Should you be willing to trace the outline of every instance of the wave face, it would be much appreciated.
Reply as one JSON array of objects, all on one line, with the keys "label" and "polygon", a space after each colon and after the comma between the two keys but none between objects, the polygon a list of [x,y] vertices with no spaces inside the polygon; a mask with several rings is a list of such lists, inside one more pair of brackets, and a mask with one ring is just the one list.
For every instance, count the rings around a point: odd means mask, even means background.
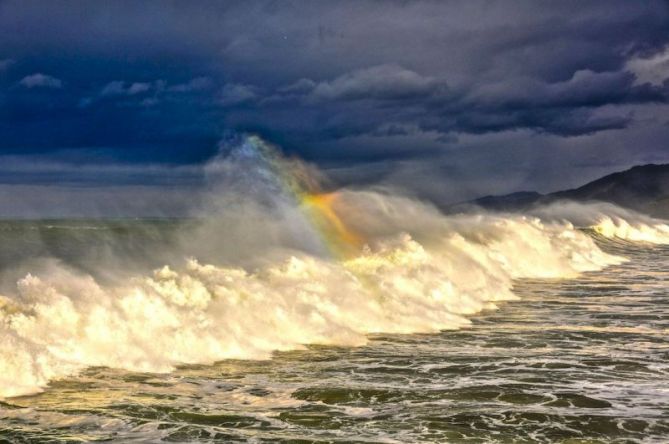
[{"label": "wave face", "polygon": [[662,223],[651,224],[640,222],[635,224],[631,223],[624,219],[616,217],[604,217],[592,227],[596,232],[608,238],[618,238],[638,242],[646,242],[654,244],[669,244],[669,225]]},{"label": "wave face", "polygon": [[[211,171],[240,171],[233,163],[241,161],[247,168],[243,196],[227,183],[223,192],[216,186],[209,206],[214,209],[202,224],[183,236],[179,245],[200,245],[203,257],[221,256],[220,262],[198,260],[197,247],[186,251],[194,256],[181,265],[166,265],[145,276],[138,275],[112,284],[57,261],[20,279],[14,291],[0,298],[0,397],[8,397],[37,392],[51,381],[90,366],[116,367],[134,371],[167,372],[182,363],[208,363],[229,358],[265,359],[274,351],[300,348],[305,344],[362,345],[369,333],[424,333],[467,326],[468,316],[496,306],[496,302],[517,299],[512,290],[516,278],[569,278],[625,260],[601,251],[591,237],[568,222],[544,217],[490,214],[446,216],[428,204],[382,192],[341,190],[324,194],[306,168],[280,158],[258,139],[250,139],[217,160]],[[598,233],[637,240],[602,219]]]},{"label": "wave face", "polygon": [[545,220],[568,220],[584,228],[590,228],[600,235],[609,238],[615,238],[629,241],[660,245],[669,244],[669,226],[665,221],[657,219],[618,207],[612,204],[599,202],[586,204],[567,201],[549,205],[532,211],[533,215]]}]

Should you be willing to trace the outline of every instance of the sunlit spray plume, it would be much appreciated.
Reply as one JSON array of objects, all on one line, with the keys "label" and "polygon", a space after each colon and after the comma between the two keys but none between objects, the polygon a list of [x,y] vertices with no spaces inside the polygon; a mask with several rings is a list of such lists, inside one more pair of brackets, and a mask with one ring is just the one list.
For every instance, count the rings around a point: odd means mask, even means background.
[{"label": "sunlit spray plume", "polygon": [[669,244],[669,225],[660,223],[652,224],[638,223],[634,224],[620,218],[614,217],[603,216],[595,226],[591,227],[599,234],[608,238],[617,238],[637,242],[644,242],[656,244]]},{"label": "sunlit spray plume", "polygon": [[[564,221],[572,210],[563,206],[549,210],[546,217],[504,214],[444,215],[434,207],[417,200],[368,190],[344,190],[328,195],[317,172],[307,164],[285,157],[255,136],[223,147],[222,153],[207,166],[212,194],[202,218],[196,220],[205,227],[194,238],[189,230],[182,243],[193,247],[192,260],[175,266],[166,265],[149,274],[133,273],[132,277],[109,284],[55,261],[45,268],[28,270],[13,288],[0,297],[0,398],[36,392],[52,381],[91,366],[123,368],[131,371],[166,372],[183,363],[210,363],[219,360],[269,358],[274,351],[297,349],[305,344],[364,345],[370,333],[426,333],[466,326],[470,315],[495,307],[499,301],[517,299],[513,292],[515,278],[569,278],[625,260],[602,251],[591,236]],[[577,215],[588,215],[587,224],[596,224],[609,209],[586,207],[573,208]],[[638,229],[641,221],[638,215],[617,215]],[[619,221],[618,228],[607,231],[619,236],[632,232]],[[257,263],[246,263],[248,257],[261,258]],[[665,232],[663,227],[645,220],[657,230]],[[105,267],[93,260],[90,267]]]},{"label": "sunlit spray plume", "polygon": [[581,228],[589,228],[601,236],[608,238],[615,238],[635,242],[644,242],[654,244],[669,244],[669,225],[667,221],[640,214],[633,211],[604,202],[594,202],[586,204],[567,201],[561,201],[535,209],[532,212],[543,220],[566,220]]},{"label": "sunlit spray plume", "polygon": [[320,229],[324,236],[332,253],[341,256],[351,256],[353,253],[358,252],[364,243],[362,237],[350,229],[342,220],[339,216],[336,210],[336,203],[339,197],[339,193],[331,192],[332,193],[308,194],[303,197],[302,201],[306,211],[310,213],[313,221]]},{"label": "sunlit spray plume", "polygon": [[218,182],[223,181],[226,189],[234,189],[236,198],[241,199],[252,199],[256,201],[265,201],[268,206],[285,206],[284,210],[298,209],[303,222],[293,221],[296,237],[308,237],[314,234],[322,246],[331,256],[340,259],[347,258],[359,252],[364,243],[363,239],[348,226],[339,213],[343,210],[338,206],[339,196],[337,192],[327,192],[323,190],[324,177],[313,168],[298,159],[286,157],[275,147],[256,136],[248,136],[240,142],[233,144],[233,148],[223,152],[216,170],[218,177],[214,181]]}]

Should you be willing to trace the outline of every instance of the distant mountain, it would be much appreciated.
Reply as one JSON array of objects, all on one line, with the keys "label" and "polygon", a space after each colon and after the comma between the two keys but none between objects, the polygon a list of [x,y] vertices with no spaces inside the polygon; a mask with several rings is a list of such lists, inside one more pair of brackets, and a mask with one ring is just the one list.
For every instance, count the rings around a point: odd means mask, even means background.
[{"label": "distant mountain", "polygon": [[609,202],[657,217],[669,218],[669,164],[649,164],[634,167],[628,170],[611,174],[586,184],[578,188],[546,194],[542,194],[534,192],[518,192],[506,195],[496,196],[487,196],[465,203],[453,206],[450,210],[460,210],[475,206],[495,211],[518,211],[528,209],[534,206],[551,203],[560,200],[570,200],[582,202],[591,201],[598,201]]},{"label": "distant mountain", "polygon": [[510,194],[494,196],[492,195],[482,197],[464,204],[465,205],[472,204],[490,210],[498,211],[519,210],[529,207],[545,197],[545,196],[537,192],[523,191]]}]

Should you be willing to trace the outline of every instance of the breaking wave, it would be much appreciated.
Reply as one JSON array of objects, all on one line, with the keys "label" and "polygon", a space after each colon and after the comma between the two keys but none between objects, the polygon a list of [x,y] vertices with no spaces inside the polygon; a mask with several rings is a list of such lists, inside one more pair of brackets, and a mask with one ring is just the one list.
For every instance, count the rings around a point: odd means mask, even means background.
[{"label": "breaking wave", "polygon": [[646,242],[654,244],[669,244],[669,225],[662,223],[649,224],[641,222],[637,223],[631,223],[624,219],[617,217],[607,217],[603,217],[593,228],[598,233],[608,238],[617,238],[637,242]]},{"label": "breaking wave", "polygon": [[[343,190],[327,194],[290,175],[294,164],[274,156],[258,139],[249,139],[240,148],[222,157],[219,162],[239,161],[252,162],[253,168],[242,169],[264,185],[259,189],[220,198],[211,207],[237,209],[235,222],[244,226],[231,237],[221,234],[222,215],[218,214],[193,239],[225,239],[221,249],[239,250],[236,240],[255,233],[263,240],[269,230],[275,242],[261,248],[254,242],[253,252],[266,258],[250,266],[227,263],[203,263],[192,257],[181,266],[167,265],[146,276],[136,276],[120,284],[109,285],[62,263],[55,263],[38,274],[30,274],[19,280],[14,293],[0,297],[0,398],[37,392],[51,381],[90,366],[109,366],[135,371],[166,372],[183,363],[208,363],[229,358],[262,359],[271,357],[272,351],[295,349],[307,344],[363,345],[369,333],[423,333],[465,327],[471,314],[497,307],[497,302],[517,299],[512,290],[515,278],[568,278],[624,261],[621,257],[602,252],[591,236],[565,221],[543,219],[534,216],[485,214],[445,216],[429,204],[380,192]],[[638,239],[621,219],[602,220],[595,229],[603,235]],[[257,193],[265,196],[269,187],[273,198],[247,206]],[[667,231],[659,225],[653,236],[667,236]],[[284,242],[287,233],[292,234],[292,242]]]}]

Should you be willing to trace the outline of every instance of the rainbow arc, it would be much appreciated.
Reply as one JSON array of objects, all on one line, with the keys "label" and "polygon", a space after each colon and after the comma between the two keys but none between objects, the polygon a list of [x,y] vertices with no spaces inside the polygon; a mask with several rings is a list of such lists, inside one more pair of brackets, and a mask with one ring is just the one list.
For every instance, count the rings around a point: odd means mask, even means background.
[{"label": "rainbow arc", "polygon": [[267,164],[283,192],[294,199],[306,218],[320,237],[324,245],[333,257],[340,259],[349,258],[359,252],[364,245],[364,239],[347,225],[342,218],[338,209],[338,202],[341,196],[336,192],[322,192],[318,181],[300,161],[283,158],[277,150],[257,136],[249,136],[247,140]]}]

